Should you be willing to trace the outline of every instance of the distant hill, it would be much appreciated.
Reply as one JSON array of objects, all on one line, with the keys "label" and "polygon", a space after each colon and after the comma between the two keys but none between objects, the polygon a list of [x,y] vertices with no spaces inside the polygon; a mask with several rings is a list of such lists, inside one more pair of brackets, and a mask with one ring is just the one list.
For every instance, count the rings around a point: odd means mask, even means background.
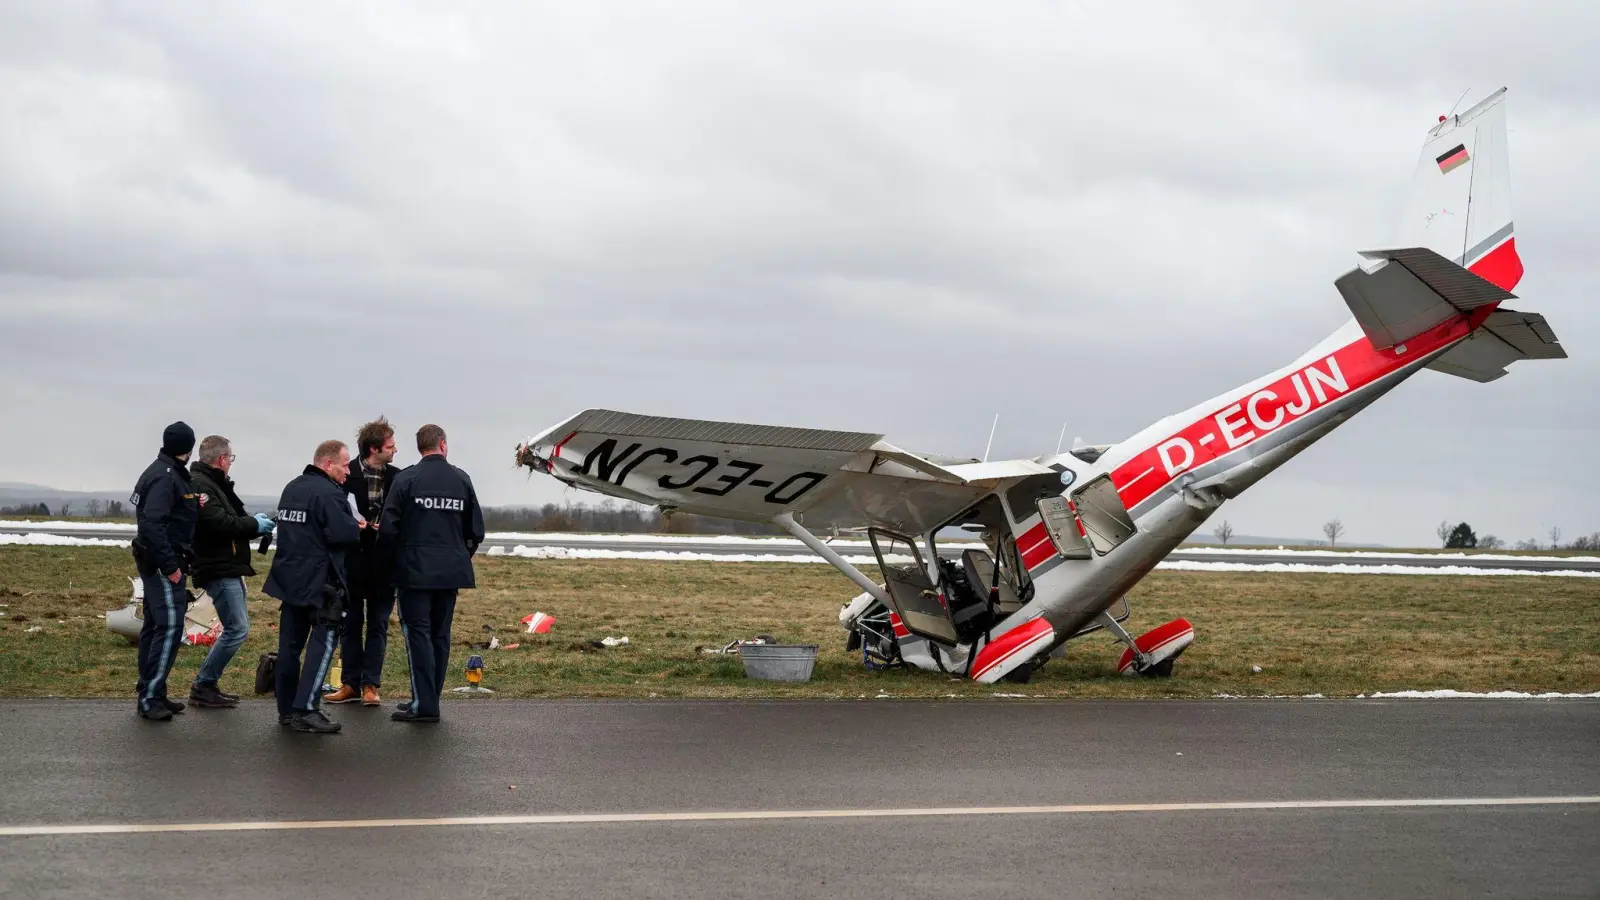
[{"label": "distant hill", "polygon": [[[0,482],[0,506],[12,507],[24,504],[45,503],[54,515],[58,515],[62,504],[67,504],[71,515],[86,516],[88,500],[98,500],[104,503],[119,501],[127,505],[129,491],[67,491],[45,486],[11,482]],[[276,498],[259,496],[242,495],[240,499],[251,512],[272,510],[276,503]]]}]

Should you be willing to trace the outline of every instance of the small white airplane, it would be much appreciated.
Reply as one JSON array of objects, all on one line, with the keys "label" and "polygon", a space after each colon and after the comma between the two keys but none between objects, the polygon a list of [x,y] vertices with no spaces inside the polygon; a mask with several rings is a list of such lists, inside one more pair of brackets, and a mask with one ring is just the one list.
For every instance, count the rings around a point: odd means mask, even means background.
[{"label": "small white airplane", "polygon": [[[1355,319],[1283,368],[1151,425],[1120,443],[997,462],[944,458],[900,449],[877,434],[675,419],[590,408],[552,427],[518,447],[518,463],[582,489],[693,514],[776,523],[806,544],[864,590],[840,615],[869,665],[905,664],[983,681],[1025,681],[1066,641],[1104,627],[1126,646],[1119,671],[1164,676],[1195,637],[1191,623],[1179,618],[1135,638],[1122,627],[1129,614],[1124,595],[1219,507],[1415,373],[1427,369],[1484,382],[1500,377],[1511,361],[1566,357],[1543,316],[1503,308],[1524,271],[1512,236],[1504,88],[1460,115],[1442,116],[1426,137],[1397,248],[1361,252],[1362,263],[1333,282]],[[884,578],[880,585],[836,552],[813,531],[866,530]],[[946,560],[938,546],[952,528],[978,532],[984,545]]]}]

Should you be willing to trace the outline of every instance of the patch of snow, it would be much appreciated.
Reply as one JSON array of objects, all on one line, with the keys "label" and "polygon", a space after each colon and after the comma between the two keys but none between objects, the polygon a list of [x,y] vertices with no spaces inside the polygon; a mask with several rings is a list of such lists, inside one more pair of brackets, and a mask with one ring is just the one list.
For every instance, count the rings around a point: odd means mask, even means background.
[{"label": "patch of snow", "polygon": [[[1523,560],[1531,557],[1507,554],[1471,554],[1460,552],[1434,553],[1416,553],[1397,551],[1350,551],[1307,549],[1285,549],[1267,550],[1202,546],[1187,546],[1180,548],[1182,552],[1193,552],[1211,555],[1231,555],[1245,557],[1265,555],[1289,555],[1324,558],[1413,559],[1452,559],[1482,561],[1508,561]],[[1551,556],[1536,558],[1596,562],[1600,562],[1600,557],[1590,556]]]},{"label": "patch of snow", "polygon": [[47,521],[30,521],[0,520],[0,529],[8,528],[18,530],[45,531],[125,531],[131,534],[136,531],[136,525],[128,523],[89,522],[57,520]]},{"label": "patch of snow", "polygon": [[[822,558],[814,555],[792,556],[780,554],[724,553],[652,550],[616,550],[582,547],[527,546],[519,545],[513,548],[493,547],[488,550],[490,556],[512,556],[536,559],[648,560],[663,561],[740,562],[827,563]],[[856,565],[876,564],[876,558],[865,556],[844,556],[846,560]]]},{"label": "patch of snow", "polygon": [[39,533],[14,534],[0,533],[0,545],[61,546],[103,546],[125,548],[130,546],[131,541],[109,539],[85,538]]},{"label": "patch of snow", "polygon": [[1010,693],[996,693],[990,695],[991,697],[1009,699],[1019,699],[1028,698],[1030,695]]},{"label": "patch of snow", "polygon": [[[1530,571],[1499,569],[1482,569],[1458,566],[1427,568],[1392,565],[1388,566],[1322,565],[1295,563],[1253,563],[1169,561],[1159,564],[1156,568],[1188,571],[1336,574],[1460,575],[1600,577],[1600,572],[1554,571]],[[518,545],[511,548],[496,546],[486,550],[489,556],[512,556],[534,559],[572,559],[724,562],[826,563],[820,557],[813,555],[762,554],[745,552],[727,553],[687,550],[619,550],[579,546],[536,546]],[[855,565],[874,565],[877,561],[874,556],[845,554],[844,559]],[[890,556],[888,562],[909,563],[909,558]]]},{"label": "patch of snow", "polygon": [[1371,698],[1438,699],[1457,698],[1506,699],[1600,699],[1600,692],[1586,693],[1569,693],[1551,692],[1535,693],[1505,690],[1485,692],[1470,692],[1447,689],[1438,690],[1413,690],[1394,692],[1378,692],[1370,694]]},{"label": "patch of snow", "polygon": [[1186,571],[1235,572],[1258,572],[1310,574],[1467,576],[1521,576],[1600,577],[1600,571],[1554,571],[1483,568],[1464,566],[1421,567],[1398,565],[1353,565],[1345,564],[1323,565],[1300,563],[1254,563],[1175,561],[1168,560],[1156,565],[1158,569]]},{"label": "patch of snow", "polygon": [[[1443,689],[1442,690],[1385,692],[1356,695],[1355,699],[1383,698],[1388,699],[1444,699],[1457,698],[1480,699],[1600,699],[1600,692],[1588,693],[1564,693],[1552,692],[1536,693],[1509,691],[1472,692]],[[1244,695],[1221,693],[1213,695],[1213,699],[1328,699],[1321,694],[1293,695]]]}]

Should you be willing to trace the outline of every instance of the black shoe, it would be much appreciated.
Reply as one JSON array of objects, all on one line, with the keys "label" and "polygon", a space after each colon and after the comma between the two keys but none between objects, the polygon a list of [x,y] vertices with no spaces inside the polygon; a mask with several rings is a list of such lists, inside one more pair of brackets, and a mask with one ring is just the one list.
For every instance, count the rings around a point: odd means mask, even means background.
[{"label": "black shoe", "polygon": [[237,698],[231,698],[219,691],[215,685],[196,685],[191,688],[189,696],[190,701],[199,707],[208,708],[231,708],[237,706]]},{"label": "black shoe", "polygon": [[414,713],[409,707],[404,710],[398,710],[391,714],[391,720],[401,722],[424,723],[436,723],[440,722],[440,716],[436,715],[422,715]]},{"label": "black shoe", "polygon": [[300,732],[323,734],[332,734],[337,733],[342,729],[340,723],[330,720],[319,709],[309,713],[297,712],[291,716],[290,725],[295,731]]},{"label": "black shoe", "polygon": [[409,700],[398,703],[396,707],[397,711],[409,714],[412,707],[412,701]]},{"label": "black shoe", "polygon": [[218,696],[231,703],[236,704],[243,698],[240,695],[236,695],[223,691],[214,684],[213,688]]},{"label": "black shoe", "polygon": [[180,714],[184,712],[187,707],[184,702],[163,698],[162,702],[169,711],[174,714]]},{"label": "black shoe", "polygon": [[278,724],[281,726],[287,727],[292,725],[293,716],[289,714],[280,714],[278,717]]},{"label": "black shoe", "polygon": [[152,721],[170,721],[174,715],[172,711],[166,706],[156,706],[149,710],[140,709],[139,713],[140,717]]}]

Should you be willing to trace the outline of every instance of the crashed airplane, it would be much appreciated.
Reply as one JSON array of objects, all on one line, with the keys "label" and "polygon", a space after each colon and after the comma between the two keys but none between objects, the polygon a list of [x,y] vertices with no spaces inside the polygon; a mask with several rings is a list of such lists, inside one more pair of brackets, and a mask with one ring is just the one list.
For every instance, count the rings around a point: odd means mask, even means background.
[{"label": "crashed airplane", "polygon": [[[865,591],[840,613],[852,648],[862,648],[869,664],[899,663],[989,682],[1026,680],[1067,640],[1104,628],[1126,645],[1118,669],[1129,674],[1170,675],[1175,660],[1195,639],[1190,622],[1176,619],[1134,638],[1123,626],[1130,614],[1123,596],[1222,505],[1411,376],[1426,369],[1485,383],[1502,376],[1512,361],[1566,357],[1544,317],[1505,308],[1523,271],[1513,237],[1503,88],[1460,115],[1442,116],[1426,137],[1397,246],[1360,253],[1361,264],[1334,280],[1354,319],[1285,367],[1155,423],[1120,443],[1008,461],[950,459],[901,449],[877,434],[689,420],[589,409],[547,429],[518,448],[518,463],[583,490],[700,515],[777,523],[830,563]],[[866,531],[884,580],[874,581],[821,540],[812,529]],[[978,534],[983,543],[951,559],[939,545],[954,528]]]}]

